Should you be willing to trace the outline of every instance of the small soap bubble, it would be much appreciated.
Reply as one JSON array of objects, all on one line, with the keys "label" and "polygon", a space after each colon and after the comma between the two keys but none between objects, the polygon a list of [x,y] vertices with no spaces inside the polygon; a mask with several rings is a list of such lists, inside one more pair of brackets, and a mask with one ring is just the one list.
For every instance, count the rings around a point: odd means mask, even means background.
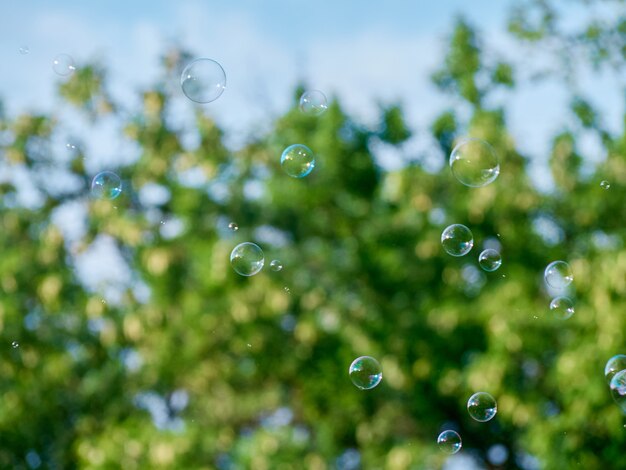
[{"label": "small soap bubble", "polygon": [[459,224],[454,224],[445,228],[441,236],[441,243],[445,251],[452,256],[458,257],[466,255],[473,248],[473,236],[471,231],[466,226]]},{"label": "small soap bubble", "polygon": [[349,375],[351,380],[356,387],[363,390],[368,390],[377,386],[382,381],[382,369],[380,363],[375,358],[368,356],[362,356],[353,361],[349,368]]},{"label": "small soap bubble", "polygon": [[272,260],[270,263],[270,269],[275,272],[281,271],[283,269],[283,265],[281,261],[277,260]]},{"label": "small soap bubble", "polygon": [[318,116],[325,112],[328,106],[327,103],[327,99],[323,92],[316,90],[308,90],[303,93],[300,99],[299,105],[300,109],[304,114],[312,116]]},{"label": "small soap bubble", "polygon": [[479,264],[482,269],[489,272],[492,272],[496,270],[501,266],[502,262],[501,255],[497,250],[493,249],[486,249],[480,253],[479,258]]},{"label": "small soap bubble", "polygon": [[470,397],[467,403],[468,414],[475,420],[481,422],[486,422],[492,419],[497,414],[497,403],[493,396],[485,392],[477,392]]},{"label": "small soap bubble", "polygon": [[21,46],[19,49],[19,53],[22,55],[26,55],[29,54],[30,50],[28,46]]},{"label": "small soap bubble", "polygon": [[13,341],[11,344],[13,349],[15,349],[19,347],[19,343],[17,341]]},{"label": "small soap bubble", "polygon": [[67,76],[73,73],[76,69],[73,58],[67,54],[62,53],[56,56],[53,61],[53,71],[58,75],[63,76]]},{"label": "small soap bubble", "polygon": [[311,173],[315,166],[315,157],[311,149],[304,145],[300,144],[295,144],[286,148],[282,153],[280,162],[283,169],[289,176],[296,178],[301,178],[305,177]]},{"label": "small soap bubble", "polygon": [[122,191],[122,183],[120,177],[116,174],[110,171],[104,171],[99,173],[93,178],[91,186],[91,193],[93,197],[100,199],[105,199],[112,200],[118,197]]},{"label": "small soap bubble", "polygon": [[438,435],[437,442],[438,448],[443,452],[447,454],[455,454],[461,449],[462,445],[462,441],[460,435],[456,431],[450,430],[445,430]]},{"label": "small soap bubble", "polygon": [[626,355],[619,354],[610,358],[606,363],[604,372],[607,382],[609,383],[615,374],[623,370],[626,370]]},{"label": "small soap bubble", "polygon": [[181,75],[180,82],[183,93],[191,100],[198,103],[209,103],[219,98],[226,88],[226,75],[221,65],[217,62],[211,59],[205,58],[201,58],[193,61],[185,67]]},{"label": "small soap bubble", "polygon": [[558,319],[565,320],[570,318],[575,312],[574,305],[573,301],[569,298],[564,296],[560,296],[553,299],[550,304],[550,310],[554,316]]},{"label": "small soap bubble", "polygon": [[563,261],[554,261],[547,266],[544,273],[545,282],[551,287],[555,289],[563,289],[569,285],[573,280],[573,274],[570,265]]},{"label": "small soap bubble", "polygon": [[234,223],[236,222],[232,222],[230,223],[229,223],[228,227],[231,231],[235,232],[239,229],[238,224]]},{"label": "small soap bubble", "polygon": [[452,150],[449,161],[452,172],[456,179],[463,184],[470,187],[482,187],[492,182],[498,177],[500,170],[498,157],[493,148],[490,144],[480,139],[471,138],[462,141]]},{"label": "small soap bubble", "polygon": [[230,261],[233,268],[237,273],[243,276],[252,276],[260,272],[264,264],[264,255],[262,249],[256,244],[249,242],[245,242],[236,246],[232,251],[230,257]]},{"label": "small soap bubble", "polygon": [[602,180],[600,184],[601,188],[607,190],[610,188],[610,183],[606,180]]},{"label": "small soap bubble", "polygon": [[612,378],[609,385],[612,397],[625,414],[626,412],[626,369],[616,373]]}]

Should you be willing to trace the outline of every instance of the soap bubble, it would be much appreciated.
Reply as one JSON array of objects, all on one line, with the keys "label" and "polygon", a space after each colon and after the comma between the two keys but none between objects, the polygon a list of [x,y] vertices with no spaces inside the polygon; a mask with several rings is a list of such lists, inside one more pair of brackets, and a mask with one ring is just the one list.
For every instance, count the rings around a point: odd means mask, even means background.
[{"label": "soap bubble", "polygon": [[288,175],[297,178],[302,178],[311,173],[315,166],[315,158],[313,152],[307,146],[300,144],[295,144],[288,147],[283,151],[280,162],[283,169]]},{"label": "soap bubble", "polygon": [[270,269],[273,271],[277,272],[282,270],[283,269],[283,265],[281,261],[277,260],[272,260],[270,263]]},{"label": "soap bubble", "polygon": [[349,371],[349,375],[351,380],[356,387],[363,390],[368,390],[377,386],[382,381],[382,369],[380,363],[375,358],[368,356],[363,356],[354,360],[350,366]]},{"label": "soap bubble", "polygon": [[228,226],[229,229],[234,232],[238,230],[239,229],[238,224],[234,223],[236,222],[230,222]]},{"label": "soap bubble", "polygon": [[67,76],[73,73],[76,69],[73,58],[67,54],[62,53],[56,56],[53,61],[53,71],[58,75],[63,76]]},{"label": "soap bubble", "polygon": [[441,451],[447,454],[455,454],[461,449],[462,445],[462,441],[460,435],[456,431],[450,430],[445,430],[438,435],[437,442],[438,447]]},{"label": "soap bubble", "polygon": [[14,341],[10,344],[13,346],[11,347],[15,349],[19,347],[19,343],[16,341]]},{"label": "soap bubble", "polygon": [[610,382],[610,388],[611,394],[616,403],[618,404],[624,413],[626,413],[626,370],[623,370],[616,373],[612,378]]},{"label": "soap bubble", "polygon": [[557,289],[562,289],[568,286],[573,280],[573,274],[569,264],[563,261],[554,261],[547,266],[544,273],[545,282],[551,287]]},{"label": "soap bubble", "polygon": [[609,383],[615,374],[623,370],[626,370],[626,355],[619,354],[610,358],[606,363],[604,372],[607,382]]},{"label": "soap bubble", "polygon": [[180,81],[183,92],[190,100],[199,103],[209,103],[218,99],[226,88],[226,76],[224,70],[220,64],[212,59],[205,58],[201,58],[193,61],[185,67],[181,75]]},{"label": "soap bubble", "polygon": [[91,186],[91,193],[93,197],[100,199],[107,199],[112,200],[118,197],[122,191],[122,183],[120,177],[116,174],[110,171],[104,171],[99,173],[93,178]]},{"label": "soap bubble", "polygon": [[604,181],[601,181],[600,185],[602,188],[603,189],[608,190],[610,187],[610,183],[606,180],[602,180]]},{"label": "soap bubble", "polygon": [[492,146],[486,142],[479,139],[471,138],[462,141],[452,150],[449,161],[452,172],[456,179],[463,184],[470,187],[482,187],[492,182],[498,177],[500,170],[498,158]]},{"label": "soap bubble", "polygon": [[468,414],[475,420],[481,422],[485,422],[490,420],[497,414],[497,403],[493,396],[485,392],[477,392],[471,396],[467,403]]},{"label": "soap bubble", "polygon": [[553,299],[550,304],[550,310],[556,318],[564,320],[568,319],[575,313],[574,304],[570,298],[562,296],[560,296]]},{"label": "soap bubble", "polygon": [[28,46],[21,46],[19,49],[19,53],[22,55],[26,55],[29,54],[30,50]]},{"label": "soap bubble", "polygon": [[444,249],[447,253],[453,256],[458,257],[466,255],[473,248],[473,236],[471,231],[466,226],[459,224],[453,224],[444,229],[441,236],[441,242]]},{"label": "soap bubble", "polygon": [[264,255],[262,249],[256,244],[249,242],[245,242],[236,246],[232,251],[230,257],[230,261],[233,268],[237,273],[243,276],[251,276],[256,274],[263,268],[264,262]]},{"label": "soap bubble", "polygon": [[479,264],[482,269],[489,272],[492,272],[498,269],[501,265],[502,261],[500,253],[494,249],[486,249],[480,253],[479,258]]},{"label": "soap bubble", "polygon": [[327,99],[323,92],[316,90],[310,90],[304,92],[301,96],[299,104],[301,111],[305,114],[312,116],[317,116],[321,114],[326,111],[327,107]]}]

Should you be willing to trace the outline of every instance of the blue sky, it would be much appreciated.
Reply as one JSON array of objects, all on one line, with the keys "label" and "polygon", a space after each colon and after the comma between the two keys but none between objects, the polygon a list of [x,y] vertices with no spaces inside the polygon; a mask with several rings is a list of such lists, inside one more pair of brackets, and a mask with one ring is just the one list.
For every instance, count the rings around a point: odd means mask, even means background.
[{"label": "blue sky", "polygon": [[[456,105],[433,88],[428,77],[442,62],[446,34],[450,33],[455,17],[462,14],[481,30],[485,43],[496,54],[514,63],[523,64],[524,52],[506,36],[506,18],[511,2],[487,0],[444,0],[437,2],[394,0],[385,2],[273,0],[148,2],[136,1],[83,2],[70,0],[53,2],[31,1],[0,3],[0,54],[5,72],[0,78],[0,95],[11,113],[58,108],[53,89],[59,78],[51,70],[51,60],[60,52],[71,54],[78,64],[98,58],[108,67],[114,97],[132,105],[140,89],[154,82],[158,71],[158,58],[168,45],[178,43],[199,56],[214,58],[223,65],[228,77],[228,88],[221,98],[205,108],[227,129],[233,143],[241,142],[249,132],[285,110],[290,102],[292,88],[300,79],[331,96],[338,96],[349,111],[369,124],[376,119],[379,103],[402,101],[410,124],[423,137],[430,122],[443,108]],[[546,160],[550,138],[567,123],[563,115],[568,96],[560,83],[522,86],[514,95],[500,97],[505,102],[513,135],[520,148],[535,160],[535,174],[545,174],[541,164]],[[582,81],[581,88],[598,103],[608,124],[617,129],[624,110],[623,88],[614,77],[590,77]],[[70,133],[81,135],[96,161],[123,162],[115,131],[114,125],[94,133],[77,124]],[[574,23],[585,18],[572,6],[562,11],[564,21]],[[389,168],[396,168],[400,160],[383,148],[379,151]],[[409,145],[407,152],[420,152],[432,143],[419,139]],[[603,158],[592,141],[583,143],[595,161]],[[20,46],[28,46],[31,52],[25,56],[18,53]],[[193,105],[181,99],[180,109]]]}]

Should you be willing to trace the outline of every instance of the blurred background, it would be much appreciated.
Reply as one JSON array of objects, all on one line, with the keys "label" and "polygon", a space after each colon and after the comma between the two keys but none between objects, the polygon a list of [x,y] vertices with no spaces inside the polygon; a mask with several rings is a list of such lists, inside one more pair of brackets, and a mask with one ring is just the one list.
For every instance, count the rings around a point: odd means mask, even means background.
[{"label": "blurred background", "polygon": [[[625,469],[626,421],[612,398],[603,370],[609,357],[625,353],[626,313],[626,1],[555,0],[414,2],[395,0],[381,5],[274,0],[233,2],[28,2],[0,4],[0,54],[5,72],[0,78],[0,468],[354,469]],[[488,140],[500,159],[500,177],[482,189],[463,186],[452,174],[447,162],[454,145],[467,136]],[[217,60],[226,71],[227,88],[217,101],[200,106],[181,93],[181,70],[198,56]],[[566,292],[576,306],[571,319],[557,319],[548,307],[556,292],[544,284],[543,270],[554,259],[569,262],[575,279]],[[230,251],[241,242],[254,242],[264,250],[265,269],[250,278],[238,275],[229,264]],[[282,150],[299,142],[315,152],[316,167],[307,178],[291,179],[279,165]],[[363,354],[379,359],[384,380],[373,390],[361,391],[350,382],[348,366]],[[440,243],[442,230],[457,222],[472,229],[475,248],[463,258],[447,255]],[[110,202],[90,196],[91,179],[102,170],[115,171],[123,181],[121,195]],[[499,403],[496,418],[484,424],[471,420],[466,400],[476,391],[490,392]],[[297,104],[306,89],[322,89],[330,103],[321,116],[305,115]],[[452,457],[437,449],[437,435],[446,428],[458,431],[463,449]],[[477,256],[485,247],[499,250],[503,265],[492,273],[480,269]],[[66,76],[55,73],[52,62],[62,52],[73,59]],[[270,260],[281,260],[283,270],[269,270]]]}]

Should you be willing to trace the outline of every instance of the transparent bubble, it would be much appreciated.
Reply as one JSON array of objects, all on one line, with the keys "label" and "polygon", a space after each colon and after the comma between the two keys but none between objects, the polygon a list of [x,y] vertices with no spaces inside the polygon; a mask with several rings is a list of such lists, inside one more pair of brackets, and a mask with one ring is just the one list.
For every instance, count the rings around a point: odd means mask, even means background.
[{"label": "transparent bubble", "polygon": [[382,369],[380,363],[375,358],[368,356],[363,356],[354,360],[350,366],[349,371],[349,375],[351,380],[356,387],[363,390],[368,390],[377,386],[382,381]]},{"label": "transparent bubble", "polygon": [[623,370],[616,373],[612,378],[609,385],[612,397],[615,401],[620,407],[625,414],[626,412],[626,370]]},{"label": "transparent bubble", "polygon": [[270,263],[270,269],[273,271],[277,272],[282,270],[283,269],[283,265],[281,261],[277,260],[272,260]]},{"label": "transparent bubble", "polygon": [[559,319],[565,320],[570,318],[575,313],[574,304],[570,298],[562,296],[560,296],[553,299],[550,304],[550,310],[554,316]]},{"label": "transparent bubble", "polygon": [[501,266],[502,262],[501,255],[497,250],[493,249],[486,249],[480,253],[479,258],[479,264],[482,269],[489,272],[492,272],[496,270]]},{"label": "transparent bubble", "polygon": [[471,396],[467,403],[468,414],[475,420],[481,422],[485,422],[490,420],[497,414],[497,403],[493,396],[485,392],[477,392]]},{"label": "transparent bubble", "polygon": [[63,76],[67,76],[73,73],[76,69],[73,58],[67,54],[62,53],[56,56],[53,61],[53,71],[58,75]]},{"label": "transparent bubble", "polygon": [[112,200],[118,197],[122,191],[122,183],[120,177],[116,174],[110,171],[104,171],[99,173],[93,178],[91,186],[91,193],[93,197],[100,199],[107,199]]},{"label": "transparent bubble", "polygon": [[607,382],[609,383],[615,374],[623,370],[626,370],[626,355],[619,354],[610,358],[606,363],[604,372]]},{"label": "transparent bubble", "polygon": [[607,190],[610,188],[610,183],[606,180],[602,180],[600,184],[601,188]]},{"label": "transparent bubble", "polygon": [[15,349],[19,347],[19,343],[16,341],[14,341],[10,344],[13,346],[11,347]]},{"label": "transparent bubble", "polygon": [[328,106],[327,103],[327,99],[323,92],[316,90],[310,90],[303,93],[300,99],[299,105],[300,109],[304,114],[312,116],[316,116],[320,115],[325,112]]},{"label": "transparent bubble", "polygon": [[283,151],[280,162],[283,169],[288,175],[297,178],[303,178],[311,173],[315,166],[315,158],[313,152],[307,146],[300,144],[295,144],[288,147]]},{"label": "transparent bubble", "polygon": [[249,242],[245,242],[236,246],[232,251],[230,257],[230,261],[233,268],[237,273],[243,276],[251,276],[257,274],[263,268],[264,262],[264,255],[262,249],[256,244]]},{"label": "transparent bubble", "polygon": [[563,261],[554,261],[547,266],[544,273],[545,282],[551,287],[557,289],[563,289],[569,285],[573,280],[573,274],[570,265]]},{"label": "transparent bubble", "polygon": [[183,92],[190,100],[199,103],[209,103],[218,99],[226,88],[226,76],[224,70],[220,64],[212,59],[205,58],[201,58],[195,60],[186,66],[181,75],[180,81]]},{"label": "transparent bubble", "polygon": [[229,229],[234,232],[238,230],[239,229],[238,224],[234,223],[236,222],[230,222],[228,226]]},{"label": "transparent bubble", "polygon": [[19,53],[22,55],[26,55],[29,54],[30,50],[28,46],[21,46],[19,49]]},{"label": "transparent bubble", "polygon": [[450,255],[458,257],[466,255],[473,248],[473,236],[471,231],[466,226],[459,224],[453,224],[444,229],[441,236],[441,242],[444,249]]},{"label": "transparent bubble", "polygon": [[455,454],[461,449],[462,445],[462,441],[460,435],[456,431],[450,430],[445,430],[438,435],[437,442],[438,448],[443,452],[447,454]]},{"label": "transparent bubble", "polygon": [[500,170],[498,158],[492,146],[486,142],[479,139],[472,138],[461,141],[453,150],[450,156],[449,163],[453,174],[458,181],[467,186],[472,187],[482,187],[492,182],[498,177]]}]

